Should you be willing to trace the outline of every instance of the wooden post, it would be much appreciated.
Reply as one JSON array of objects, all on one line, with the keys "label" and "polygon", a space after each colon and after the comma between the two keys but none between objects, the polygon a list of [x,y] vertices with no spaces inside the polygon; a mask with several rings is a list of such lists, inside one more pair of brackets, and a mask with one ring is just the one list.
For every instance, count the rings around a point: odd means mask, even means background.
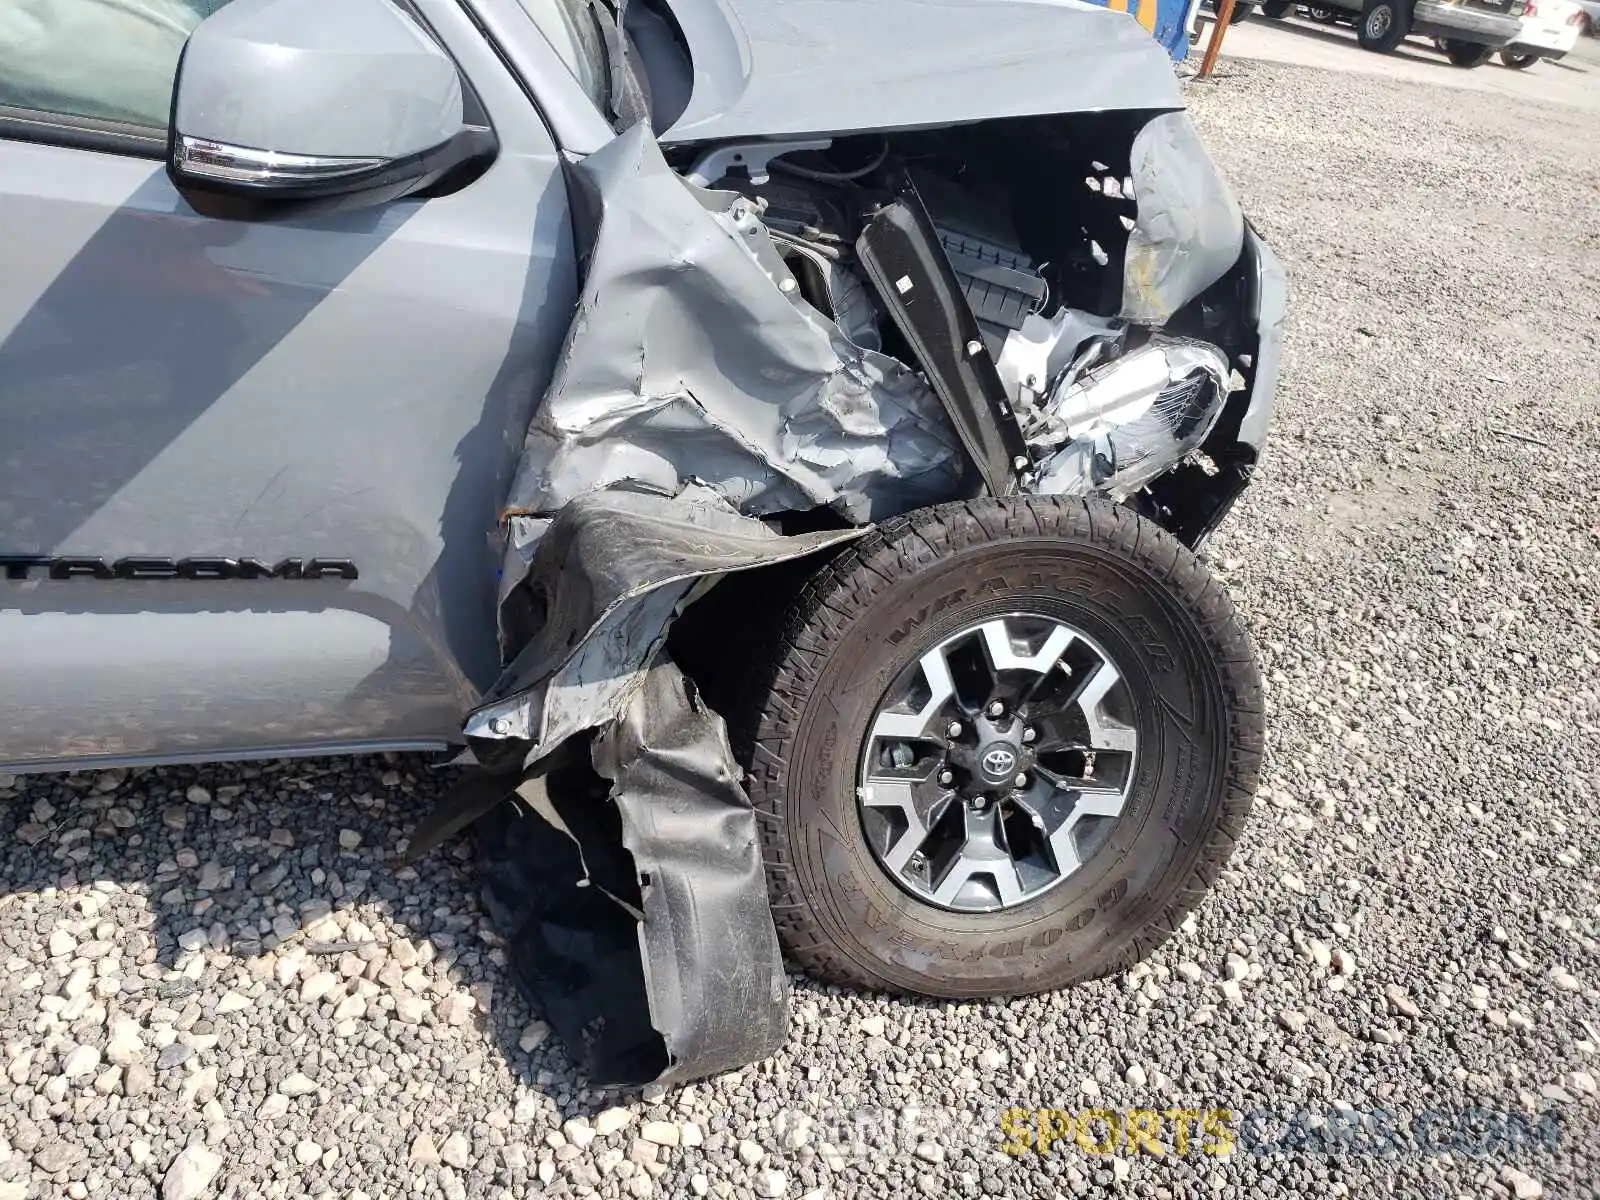
[{"label": "wooden post", "polygon": [[1236,0],[1220,0],[1216,13],[1216,20],[1197,77],[1201,79],[1209,78],[1214,70],[1225,32],[1231,24]]}]

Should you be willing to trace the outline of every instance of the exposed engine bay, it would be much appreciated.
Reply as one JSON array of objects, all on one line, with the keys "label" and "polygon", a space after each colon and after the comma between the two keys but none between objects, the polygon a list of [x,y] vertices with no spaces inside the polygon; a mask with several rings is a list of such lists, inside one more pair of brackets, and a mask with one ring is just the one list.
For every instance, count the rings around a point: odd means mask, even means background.
[{"label": "exposed engine bay", "polygon": [[[1097,491],[1126,500],[1202,446],[1237,386],[1231,354],[1207,338],[1237,342],[1238,332],[1201,306],[1177,322],[1178,310],[1223,276],[1240,256],[1243,223],[1236,208],[1191,224],[1211,226],[1186,246],[1184,270],[1163,275],[1138,237],[1139,187],[1132,172],[1144,159],[1137,137],[1117,156],[1106,145],[1103,121],[1090,154],[1076,150],[1067,120],[1056,118],[977,125],[956,130],[717,147],[687,159],[690,182],[738,192],[750,200],[792,276],[774,281],[829,317],[855,345],[921,368],[949,405],[934,351],[908,310],[917,272],[888,271],[878,230],[893,206],[927,212],[926,231],[913,229],[911,258],[936,243],[976,325],[977,337],[961,343],[967,358],[990,360],[1002,388],[989,397],[996,427],[1016,426],[1005,464],[1019,490],[1058,494]],[[1045,168],[1023,189],[1010,178],[1024,157]],[[1166,113],[1146,128],[1188,130],[1186,116]],[[930,274],[943,264],[923,261]]]}]

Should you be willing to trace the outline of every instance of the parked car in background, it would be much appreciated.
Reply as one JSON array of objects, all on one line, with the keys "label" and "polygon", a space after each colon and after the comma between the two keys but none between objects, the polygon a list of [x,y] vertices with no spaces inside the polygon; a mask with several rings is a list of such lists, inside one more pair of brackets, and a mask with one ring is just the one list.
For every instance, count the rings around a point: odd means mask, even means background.
[{"label": "parked car in background", "polygon": [[[1361,47],[1378,52],[1392,52],[1410,33],[1434,37],[1452,63],[1465,67],[1481,65],[1498,50],[1516,39],[1527,0],[1324,0],[1309,13],[1324,24],[1346,19],[1354,22]],[[1295,6],[1293,0],[1269,0],[1260,7],[1263,15],[1276,20],[1288,16]]]},{"label": "parked car in background", "polygon": [[[1237,0],[1231,17],[1230,24],[1237,24],[1246,20],[1259,6],[1258,0]],[[1220,8],[1220,0],[1203,0],[1202,7],[1205,11],[1214,15]]]},{"label": "parked car in background", "polygon": [[1513,42],[1500,51],[1500,59],[1504,65],[1513,69],[1526,69],[1541,59],[1560,60],[1574,47],[1585,23],[1584,11],[1572,0],[1528,0],[1518,36]]}]

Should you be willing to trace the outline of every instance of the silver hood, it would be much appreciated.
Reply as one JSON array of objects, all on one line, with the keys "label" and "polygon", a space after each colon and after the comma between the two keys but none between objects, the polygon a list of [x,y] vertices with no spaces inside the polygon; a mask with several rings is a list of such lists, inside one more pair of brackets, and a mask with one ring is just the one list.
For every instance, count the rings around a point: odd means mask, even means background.
[{"label": "silver hood", "polygon": [[941,126],[995,118],[1114,109],[1182,109],[1172,63],[1163,49],[1131,16],[1073,0],[667,0],[690,45],[694,83],[687,107],[659,140],[665,144],[727,139]]}]

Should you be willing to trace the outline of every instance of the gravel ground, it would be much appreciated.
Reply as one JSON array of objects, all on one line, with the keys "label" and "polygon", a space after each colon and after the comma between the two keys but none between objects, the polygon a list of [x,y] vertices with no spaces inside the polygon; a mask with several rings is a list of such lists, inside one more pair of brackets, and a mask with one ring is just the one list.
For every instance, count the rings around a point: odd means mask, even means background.
[{"label": "gravel ground", "polygon": [[[0,795],[0,1197],[394,1196],[665,1195],[1052,1197],[1113,1183],[1135,1195],[1584,1196],[1600,1189],[1600,852],[1593,837],[1600,775],[1600,567],[1600,224],[1600,142],[1589,119],[1488,96],[1235,62],[1220,86],[1196,88],[1197,117],[1260,227],[1286,258],[1296,284],[1280,420],[1259,484],[1211,550],[1255,628],[1270,684],[1272,749],[1261,802],[1233,867],[1181,936],[1127,977],[1009,1004],[936,1006],[844,993],[795,979],[793,1038],[774,1061],[663,1095],[587,1091],[509,985],[504,958],[476,903],[464,846],[397,874],[385,862],[440,785],[415,759],[304,762],[18,780]],[[1186,1153],[1163,1154],[1001,1153],[1000,1111],[1010,1106],[1230,1109],[1239,1146],[1222,1156],[1197,1131]],[[1414,1116],[1483,1109],[1472,1149],[1385,1156],[1280,1136],[1292,1113],[1345,1107]],[[1560,1140],[1507,1145],[1508,1118]]]}]

